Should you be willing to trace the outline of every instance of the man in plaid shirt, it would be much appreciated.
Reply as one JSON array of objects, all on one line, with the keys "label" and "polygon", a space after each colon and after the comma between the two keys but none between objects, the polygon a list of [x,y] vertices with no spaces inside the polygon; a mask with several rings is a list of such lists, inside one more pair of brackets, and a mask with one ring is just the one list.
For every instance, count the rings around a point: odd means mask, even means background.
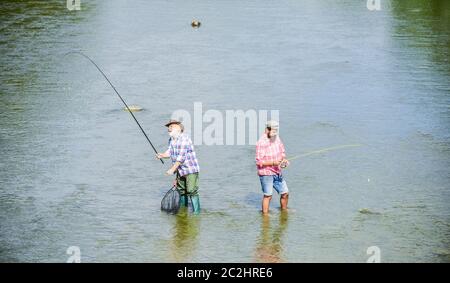
[{"label": "man in plaid shirt", "polygon": [[164,126],[168,127],[168,132],[170,137],[169,142],[169,146],[165,153],[157,153],[157,158],[171,158],[173,166],[166,172],[166,175],[172,175],[176,173],[176,179],[174,180],[174,184],[180,192],[180,199],[181,205],[188,206],[188,198],[192,199],[191,200],[193,210],[196,214],[200,212],[200,204],[198,192],[199,178],[199,172],[200,170],[198,162],[191,139],[184,133],[184,128],[180,121],[171,120]]},{"label": "man in plaid shirt", "polygon": [[272,199],[273,187],[280,195],[280,201],[281,209],[283,210],[287,209],[289,192],[286,182],[283,177],[281,169],[286,167],[290,164],[286,158],[284,145],[278,135],[279,124],[275,121],[268,121],[266,125],[265,133],[258,141],[256,145],[256,161],[257,169],[263,193],[262,208],[263,214],[268,213],[269,209],[270,201]]}]

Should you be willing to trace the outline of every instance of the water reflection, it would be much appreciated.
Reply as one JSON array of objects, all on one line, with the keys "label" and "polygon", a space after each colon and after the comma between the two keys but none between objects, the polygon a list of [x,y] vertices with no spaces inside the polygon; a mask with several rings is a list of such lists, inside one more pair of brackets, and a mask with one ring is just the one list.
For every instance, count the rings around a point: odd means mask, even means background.
[{"label": "water reflection", "polygon": [[449,37],[450,17],[450,1],[444,0],[425,1],[413,0],[411,1],[398,1],[392,2],[392,15],[397,21],[394,26],[393,36],[399,39],[408,39],[409,46],[420,49],[421,54],[429,55],[430,60],[437,65],[435,68],[441,70],[445,70],[449,75],[450,71],[450,64],[448,64],[448,60],[450,53]]},{"label": "water reflection", "polygon": [[288,221],[288,211],[280,211],[278,222],[276,226],[271,228],[272,220],[273,216],[270,216],[270,214],[262,215],[261,224],[261,232],[258,239],[257,244],[255,255],[255,262],[264,262],[275,263],[284,261],[283,256],[283,244],[282,239],[287,227]]},{"label": "water reflection", "polygon": [[[282,5],[274,1],[218,1],[212,6],[211,1],[135,1],[132,6],[123,1],[82,1],[82,11],[70,13],[62,1],[3,0],[0,6],[0,148],[2,160],[0,164],[0,261],[66,261],[67,242],[90,247],[103,232],[124,231],[123,238],[115,238],[95,249],[85,259],[100,260],[112,250],[118,261],[130,261],[130,251],[147,249],[153,261],[232,260],[255,258],[259,261],[274,262],[283,260],[328,259],[330,251],[336,259],[360,260],[360,255],[349,249],[315,250],[317,245],[329,231],[320,225],[332,221],[348,223],[361,207],[390,211],[398,217],[392,225],[383,217],[372,219],[352,234],[352,240],[384,240],[384,249],[391,251],[391,261],[448,261],[449,209],[448,183],[449,146],[450,0],[382,1],[382,12],[367,11],[365,1],[288,1]],[[130,104],[136,103],[149,110],[140,112],[138,118],[160,149],[168,142],[160,126],[175,109],[185,109],[193,115],[193,102],[202,101],[205,111],[215,109],[222,113],[227,110],[272,109],[270,99],[274,99],[287,130],[284,135],[286,148],[305,150],[361,141],[369,146],[356,153],[342,152],[311,159],[290,169],[290,181],[304,186],[306,194],[292,195],[294,204],[304,199],[304,218],[318,225],[291,220],[289,232],[277,211],[257,224],[249,220],[245,209],[255,212],[259,209],[259,187],[255,182],[253,146],[200,146],[199,153],[205,175],[204,188],[210,187],[206,207],[221,207],[225,199],[237,213],[216,212],[208,217],[221,218],[220,225],[211,225],[199,235],[208,218],[183,215],[146,218],[149,210],[158,209],[159,201],[143,202],[143,192],[149,193],[148,186],[164,188],[167,180],[159,177],[160,164],[148,157],[148,146],[103,79],[92,67],[75,57],[62,57],[68,50],[82,50],[97,61]],[[297,237],[297,231],[303,231],[302,240],[313,245],[288,247],[283,240]],[[394,208],[394,204],[416,205],[426,201],[427,208],[412,214],[408,208]],[[202,27],[194,31],[190,25],[190,11],[202,16]],[[146,227],[150,242],[135,241],[141,227]],[[252,186],[255,193],[240,204],[241,190]],[[144,223],[135,229],[124,229],[130,218]],[[75,184],[86,184],[85,193],[73,194]],[[255,237],[243,237],[234,231],[257,231]],[[329,213],[316,214],[317,203],[326,206]],[[218,163],[233,164],[215,171]],[[168,99],[166,94],[176,94],[181,99]],[[107,219],[107,225],[89,225]],[[329,244],[337,247],[342,237]],[[347,235],[346,230],[337,230],[338,235]],[[222,250],[234,246],[247,248]]]},{"label": "water reflection", "polygon": [[196,249],[198,235],[199,233],[199,226],[200,218],[196,216],[189,213],[188,208],[184,207],[180,209],[179,213],[175,215],[171,251],[172,256],[171,257],[172,261],[179,262],[191,261],[191,259]]}]

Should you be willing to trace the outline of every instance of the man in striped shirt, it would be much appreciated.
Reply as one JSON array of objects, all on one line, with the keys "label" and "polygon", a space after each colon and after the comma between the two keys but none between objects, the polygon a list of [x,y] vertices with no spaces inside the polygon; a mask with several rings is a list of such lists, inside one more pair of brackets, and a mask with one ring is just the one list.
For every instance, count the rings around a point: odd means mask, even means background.
[{"label": "man in striped shirt", "polygon": [[176,179],[174,180],[174,184],[180,192],[180,199],[181,205],[188,206],[188,198],[192,199],[191,200],[193,210],[196,214],[200,212],[200,204],[198,192],[199,178],[199,173],[200,169],[192,141],[184,132],[184,128],[180,121],[175,120],[171,120],[164,126],[168,127],[168,132],[170,137],[168,149],[163,153],[158,153],[156,158],[171,158],[173,166],[166,172],[166,175],[172,175],[176,173]]},{"label": "man in striped shirt", "polygon": [[269,210],[270,200],[272,199],[273,189],[275,189],[280,195],[280,201],[281,209],[283,210],[287,209],[289,192],[286,182],[283,177],[281,169],[286,167],[290,164],[286,158],[284,145],[278,135],[279,124],[275,121],[268,121],[266,127],[264,135],[259,139],[256,145],[256,161],[257,169],[263,193],[262,207],[262,211],[265,215]]}]

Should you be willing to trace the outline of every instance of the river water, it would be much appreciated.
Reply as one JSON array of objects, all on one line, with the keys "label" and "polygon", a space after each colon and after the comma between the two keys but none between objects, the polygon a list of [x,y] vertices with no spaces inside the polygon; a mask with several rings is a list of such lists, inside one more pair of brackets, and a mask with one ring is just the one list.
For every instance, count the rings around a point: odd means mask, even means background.
[{"label": "river water", "polygon": [[[66,252],[72,245],[80,248],[81,262],[367,262],[369,247],[378,247],[381,262],[450,262],[450,79],[450,3],[446,1],[381,1],[381,11],[369,11],[365,1],[344,0],[216,1],[123,1],[81,1],[81,11],[68,11],[64,1],[2,1],[0,8],[0,262],[65,262],[70,257]],[[184,209],[176,216],[160,213],[160,201],[172,180],[163,174],[169,167],[155,160],[152,150],[116,95],[98,71],[87,60],[76,54],[64,56],[69,50],[79,50],[92,57],[105,72],[128,103],[139,105],[144,110],[134,113],[157,148],[164,151],[168,137],[164,124],[175,110],[183,109],[194,115],[194,102],[202,103],[203,111],[214,110],[225,115],[226,110],[279,110],[280,133],[289,157],[339,145],[356,144],[360,146],[313,154],[293,160],[284,174],[290,190],[290,211],[280,214],[278,196],[274,194],[269,217],[260,215],[261,191],[254,164],[254,145],[196,145],[201,168],[200,187],[202,213],[196,217]],[[201,20],[201,28],[193,29],[190,25],[193,18]]]}]

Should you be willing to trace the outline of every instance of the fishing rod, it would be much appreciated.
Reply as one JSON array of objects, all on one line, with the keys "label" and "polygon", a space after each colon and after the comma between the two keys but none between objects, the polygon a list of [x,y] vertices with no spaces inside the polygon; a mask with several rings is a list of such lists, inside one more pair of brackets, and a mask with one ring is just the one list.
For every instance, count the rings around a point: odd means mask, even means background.
[{"label": "fishing rod", "polygon": [[[137,124],[147,140],[152,148],[154,150],[156,154],[158,153],[156,149],[152,143],[144,130],[126,103],[122,97],[108,78],[96,63],[89,57],[83,53],[78,51],[71,51],[67,53],[66,52],[65,56],[69,54],[78,54],[84,57],[90,61],[98,70],[108,82],[120,99]],[[158,159],[162,162],[163,165],[164,163],[163,159]]]},{"label": "fishing rod", "polygon": [[361,144],[351,144],[347,145],[343,145],[335,146],[318,150],[312,151],[302,154],[291,157],[287,159],[288,161],[297,159],[303,157],[309,156],[310,155],[317,154],[329,151],[345,148],[354,147],[358,147],[363,145]]}]

